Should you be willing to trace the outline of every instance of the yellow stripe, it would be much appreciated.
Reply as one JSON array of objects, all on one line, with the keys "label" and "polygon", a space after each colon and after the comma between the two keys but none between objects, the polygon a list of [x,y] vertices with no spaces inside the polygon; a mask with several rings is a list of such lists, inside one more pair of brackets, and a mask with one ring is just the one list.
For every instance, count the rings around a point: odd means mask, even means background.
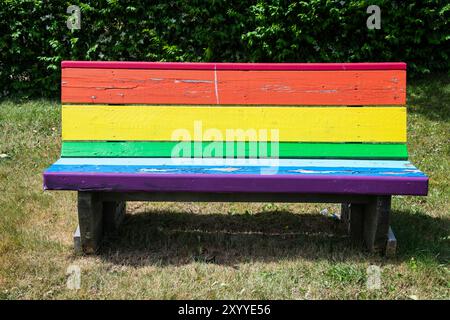
[{"label": "yellow stripe", "polygon": [[[278,130],[279,141],[318,142],[406,142],[406,109],[402,107],[275,107],[207,106],[138,106],[64,105],[62,116],[62,136],[63,140],[172,140],[203,140],[207,141],[218,140],[255,141],[264,139],[259,130],[267,130],[267,140],[276,139],[276,135],[272,130]],[[244,137],[236,137],[230,130],[227,138],[227,129],[243,129]]]}]

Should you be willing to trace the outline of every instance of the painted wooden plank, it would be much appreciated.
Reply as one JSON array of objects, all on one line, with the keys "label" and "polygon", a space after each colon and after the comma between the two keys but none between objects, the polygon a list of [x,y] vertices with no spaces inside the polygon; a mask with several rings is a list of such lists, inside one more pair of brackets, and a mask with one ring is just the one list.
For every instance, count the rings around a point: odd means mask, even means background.
[{"label": "painted wooden plank", "polygon": [[112,104],[141,103],[153,104],[157,103],[168,104],[216,104],[215,85],[215,71],[203,70],[140,70],[118,69],[93,69],[67,68],[62,70],[62,78],[61,99],[63,103],[108,103]]},{"label": "painted wooden plank", "polygon": [[344,160],[322,159],[239,159],[199,158],[60,158],[54,165],[117,165],[122,166],[126,165],[147,166],[171,166],[175,165],[192,166],[273,166],[273,165],[289,167],[331,167],[336,168],[347,167],[370,168],[388,168],[411,169],[416,169],[412,163],[408,161],[380,160]]},{"label": "painted wooden plank", "polygon": [[219,89],[217,96],[217,104],[270,104],[291,105],[295,104],[306,105],[404,105],[406,100],[406,71],[385,70],[383,71],[345,71],[293,72],[273,71],[269,72],[233,71],[218,72]]},{"label": "painted wooden plank", "polygon": [[256,141],[260,140],[294,142],[406,142],[406,109],[402,107],[364,107],[360,108],[344,107],[257,107],[243,108],[239,106],[221,107],[181,106],[128,106],[64,105],[62,112],[62,140],[97,140],[120,141],[134,140],[181,141],[203,140],[232,141]]},{"label": "painted wooden plank", "polygon": [[305,71],[360,70],[406,70],[406,63],[402,62],[386,62],[364,63],[206,63],[176,62],[142,62],[120,61],[62,61],[61,68],[97,68],[130,69],[166,69],[189,70],[257,70],[261,71],[264,70]]},{"label": "painted wooden plank", "polygon": [[208,104],[279,105],[404,105],[406,100],[406,70],[318,71],[261,71],[215,70],[139,69],[63,68],[62,73],[62,103],[151,104]]},{"label": "painted wooden plank", "polygon": [[[406,144],[374,144],[352,143],[309,143],[279,142],[278,147],[270,142],[258,144],[257,142],[252,143],[246,142],[182,142],[181,152],[173,153],[181,142],[173,141],[128,141],[124,142],[104,141],[63,141],[62,146],[61,157],[68,157],[193,157],[210,157],[223,158],[227,157],[250,158],[278,157],[283,158],[325,158],[348,159],[408,159]],[[200,147],[196,148],[199,143]]]},{"label": "painted wooden plank", "polygon": [[358,176],[386,176],[409,177],[426,177],[419,169],[389,168],[351,167],[310,167],[288,166],[277,166],[275,162],[272,166],[189,166],[183,165],[161,166],[123,165],[53,165],[47,169],[47,172],[72,172],[95,173],[129,173],[133,174],[146,173],[150,175],[155,174],[222,174],[226,175],[247,174],[262,175],[266,174],[289,175],[326,175],[341,176],[345,175]]},{"label": "painted wooden plank", "polygon": [[260,192],[281,193],[335,194],[392,195],[426,195],[428,188],[428,178],[422,177],[389,177],[341,176],[277,175],[224,175],[212,174],[208,175],[192,174],[157,174],[153,175],[143,174],[97,173],[76,173],[44,172],[44,190],[88,190],[124,192],[207,192],[211,193],[230,192],[256,193]]}]

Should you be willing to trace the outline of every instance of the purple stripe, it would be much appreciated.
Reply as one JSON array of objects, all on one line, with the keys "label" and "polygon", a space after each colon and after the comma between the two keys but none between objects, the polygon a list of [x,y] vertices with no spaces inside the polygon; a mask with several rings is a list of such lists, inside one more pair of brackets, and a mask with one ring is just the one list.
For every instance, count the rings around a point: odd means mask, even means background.
[{"label": "purple stripe", "polygon": [[103,61],[62,61],[61,68],[102,68],[125,69],[161,69],[212,70],[239,70],[294,71],[322,71],[345,70],[406,70],[406,63],[402,62],[361,63],[200,63],[178,62],[157,62]]},{"label": "purple stripe", "polygon": [[302,175],[291,176],[283,175],[238,175],[228,176],[217,174],[132,174],[110,173],[92,173],[44,172],[44,190],[68,190],[138,192],[243,192],[255,193],[262,192],[287,193],[307,193],[382,195],[427,195],[428,189],[428,177],[390,177],[368,176],[324,176]]}]

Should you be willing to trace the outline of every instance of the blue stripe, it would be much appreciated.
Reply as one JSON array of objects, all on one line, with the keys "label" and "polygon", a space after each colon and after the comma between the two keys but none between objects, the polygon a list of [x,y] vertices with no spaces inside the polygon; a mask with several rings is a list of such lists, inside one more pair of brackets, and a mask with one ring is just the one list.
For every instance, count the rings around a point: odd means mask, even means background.
[{"label": "blue stripe", "polygon": [[163,166],[119,165],[62,165],[56,164],[48,168],[46,172],[70,172],[93,173],[121,173],[176,174],[271,174],[294,175],[330,175],[369,176],[389,176],[412,177],[425,177],[424,174],[414,167],[406,169],[400,168],[382,168],[378,167],[374,168],[364,167],[317,167],[305,166],[301,167],[295,166],[270,167],[258,166],[176,166],[171,166],[167,165]]}]

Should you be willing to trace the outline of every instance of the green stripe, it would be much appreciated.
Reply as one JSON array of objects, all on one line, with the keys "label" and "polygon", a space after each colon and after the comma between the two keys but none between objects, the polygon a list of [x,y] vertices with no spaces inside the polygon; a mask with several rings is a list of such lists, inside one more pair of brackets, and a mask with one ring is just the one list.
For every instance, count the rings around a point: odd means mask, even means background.
[{"label": "green stripe", "polygon": [[[262,158],[276,156],[276,146],[268,142],[265,149],[263,143],[235,142],[212,142],[188,142],[166,141],[129,141],[125,142],[87,141],[82,142],[74,141],[64,141],[62,147],[62,157],[171,157],[175,147],[186,152],[176,152],[177,156],[186,157],[231,157],[231,153],[240,157],[262,157]],[[311,143],[279,142],[278,147],[278,158],[324,158],[347,159],[408,159],[407,148],[405,144],[386,144],[334,143]]]}]

